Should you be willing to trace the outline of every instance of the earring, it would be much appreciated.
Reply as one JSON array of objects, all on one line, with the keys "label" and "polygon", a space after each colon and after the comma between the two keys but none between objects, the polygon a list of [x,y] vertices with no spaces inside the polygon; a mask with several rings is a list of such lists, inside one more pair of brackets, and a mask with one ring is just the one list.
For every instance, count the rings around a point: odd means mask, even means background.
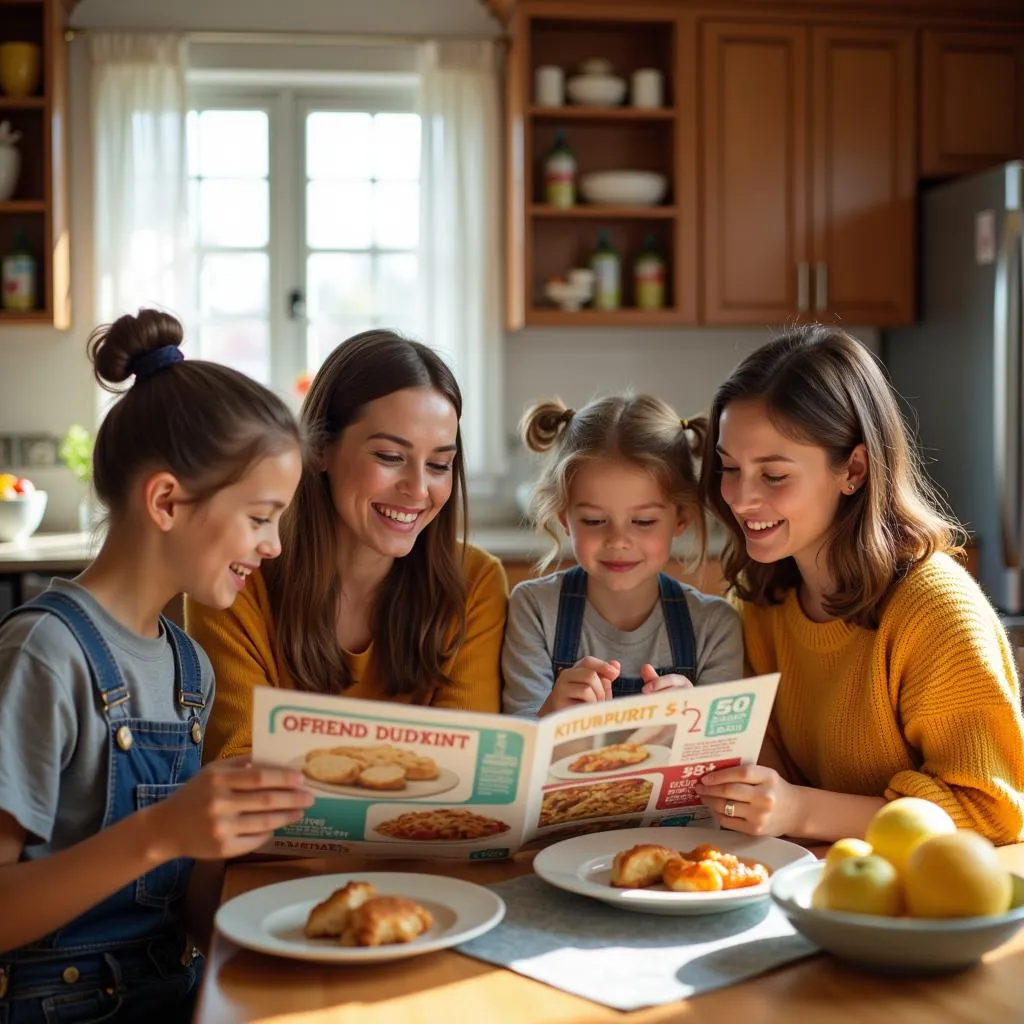
[{"label": "earring", "polygon": [[853,494],[856,489],[856,485],[852,482],[850,482],[846,485],[845,489],[848,494]]}]

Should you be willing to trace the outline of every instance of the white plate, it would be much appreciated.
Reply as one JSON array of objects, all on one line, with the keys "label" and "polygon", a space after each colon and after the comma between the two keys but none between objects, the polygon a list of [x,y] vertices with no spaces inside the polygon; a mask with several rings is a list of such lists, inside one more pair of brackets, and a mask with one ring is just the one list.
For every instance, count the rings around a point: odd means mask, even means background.
[{"label": "white plate", "polygon": [[[352,785],[334,784],[317,780],[304,775],[305,783],[309,788],[333,795],[358,798],[375,801],[380,800],[408,800],[440,794],[449,791],[459,784],[459,776],[445,768],[439,766],[439,775],[437,779],[417,781],[408,779],[404,788],[399,790],[380,790]],[[292,759],[290,764],[300,769],[306,764],[305,756]]]},{"label": "white plate", "polygon": [[621,889],[610,886],[612,862],[616,853],[642,843],[654,843],[681,850],[689,850],[705,842],[746,859],[762,862],[773,872],[787,865],[804,860],[814,861],[813,855],[797,845],[774,838],[758,838],[724,830],[689,827],[649,827],[579,836],[556,843],[541,851],[534,860],[535,872],[550,884],[567,891],[595,898],[620,909],[654,914],[689,916],[727,912],[766,898],[769,894],[769,884],[709,893],[677,893],[663,888]]},{"label": "white plate", "polygon": [[591,754],[605,748],[597,748],[593,750],[581,751],[552,763],[549,770],[550,775],[560,779],[581,781],[628,773],[639,773],[651,768],[667,764],[671,754],[670,748],[661,745],[641,744],[647,749],[649,756],[644,760],[635,764],[623,766],[609,770],[593,772],[571,771],[569,766],[584,754]]},{"label": "white plate", "polygon": [[[221,933],[238,945],[270,955],[314,961],[349,964],[384,962],[411,957],[459,944],[490,930],[504,918],[505,903],[489,889],[463,880],[434,875],[393,872],[364,872],[304,877],[256,889],[236,897],[219,908],[214,922]],[[335,940],[306,938],[303,931],[309,913],[313,906],[350,881],[372,882],[380,895],[398,895],[414,899],[425,907],[435,920],[432,927],[412,942],[375,947],[343,947]]]}]

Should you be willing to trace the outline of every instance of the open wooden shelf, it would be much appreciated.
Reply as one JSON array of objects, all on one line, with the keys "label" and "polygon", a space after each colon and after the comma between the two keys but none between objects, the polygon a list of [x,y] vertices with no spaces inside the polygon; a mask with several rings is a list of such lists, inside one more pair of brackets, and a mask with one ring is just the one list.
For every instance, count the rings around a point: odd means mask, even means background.
[{"label": "open wooden shelf", "polygon": [[582,309],[577,311],[566,311],[555,308],[534,307],[527,309],[525,320],[526,326],[582,326],[589,327],[606,326],[610,327],[667,326],[680,323],[680,315],[678,310],[668,308],[657,310],[642,310],[634,308],[622,308],[615,310]]},{"label": "open wooden shelf", "polygon": [[7,326],[30,325],[47,325],[53,323],[53,314],[45,310],[37,310],[17,311],[0,309],[0,325]]},{"label": "open wooden shelf", "polygon": [[9,97],[0,95],[0,110],[40,110],[45,108],[46,102],[45,97],[41,96],[17,97]]},{"label": "open wooden shelf", "polygon": [[46,203],[42,200],[9,200],[5,201],[0,201],[0,214],[38,213],[42,213],[46,211]]},{"label": "open wooden shelf", "polygon": [[558,107],[549,107],[533,106],[528,109],[528,116],[536,119],[566,121],[578,120],[591,121],[661,121],[672,120],[676,115],[675,109],[671,107],[652,109],[625,107],[607,107],[566,105]]},{"label": "open wooden shelf", "polygon": [[674,219],[678,214],[678,209],[674,206],[624,206],[580,204],[576,206],[564,208],[535,203],[530,209],[530,216],[549,219],[594,219],[598,220],[621,219]]}]

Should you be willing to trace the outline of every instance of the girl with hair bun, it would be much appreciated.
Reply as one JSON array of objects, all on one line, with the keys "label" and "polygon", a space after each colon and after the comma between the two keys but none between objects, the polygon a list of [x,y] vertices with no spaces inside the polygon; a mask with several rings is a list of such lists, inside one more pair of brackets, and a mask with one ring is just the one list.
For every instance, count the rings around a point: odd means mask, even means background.
[{"label": "girl with hair bun", "polygon": [[647,394],[626,394],[598,399],[576,412],[557,399],[539,403],[527,411],[520,426],[527,448],[549,456],[532,494],[530,517],[554,538],[554,547],[539,567],[548,567],[559,551],[558,523],[569,537],[577,567],[521,583],[512,592],[502,658],[504,711],[523,716],[542,716],[571,705],[678,686],[727,681],[742,676],[743,656],[738,616],[726,601],[681,584],[663,571],[672,557],[672,542],[691,526],[697,534],[701,557],[705,546],[705,525],[699,497],[694,455],[703,445],[705,419],[681,420],[667,404]]},{"label": "girl with hair bun", "polygon": [[189,1021],[199,966],[186,932],[198,938],[208,922],[186,911],[215,907],[222,859],[254,851],[276,829],[299,819],[312,800],[299,772],[234,760],[200,769],[202,746],[214,690],[213,671],[204,652],[160,612],[173,597],[185,591],[216,607],[229,607],[260,563],[279,554],[278,521],[298,485],[304,451],[299,428],[286,406],[265,388],[233,370],[206,362],[183,361],[181,324],[166,313],[145,309],[94,331],[88,346],[97,380],[115,392],[133,375],[134,382],[111,407],[97,434],[93,460],[94,487],[109,513],[109,532],[94,562],[73,581],[55,579],[40,597],[14,610],[0,625],[0,715],[5,723],[0,765],[0,1019],[11,1024],[40,1024],[49,1020]]}]

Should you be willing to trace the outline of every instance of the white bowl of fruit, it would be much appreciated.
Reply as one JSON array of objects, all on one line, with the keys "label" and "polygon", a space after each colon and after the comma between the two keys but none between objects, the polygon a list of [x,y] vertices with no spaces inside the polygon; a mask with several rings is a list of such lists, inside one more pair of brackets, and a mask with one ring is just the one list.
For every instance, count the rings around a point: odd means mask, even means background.
[{"label": "white bowl of fruit", "polygon": [[38,528],[43,518],[47,504],[47,492],[36,489],[30,480],[4,472],[0,477],[0,542],[20,541],[32,535]]},{"label": "white bowl of fruit", "polygon": [[994,845],[973,831],[958,830],[944,810],[925,800],[905,798],[886,804],[869,825],[864,839],[843,839],[834,844],[822,862],[794,864],[772,875],[770,895],[796,929],[831,954],[863,967],[891,973],[942,973],[970,966],[1011,937],[1024,923],[1024,878],[1001,867]]}]

